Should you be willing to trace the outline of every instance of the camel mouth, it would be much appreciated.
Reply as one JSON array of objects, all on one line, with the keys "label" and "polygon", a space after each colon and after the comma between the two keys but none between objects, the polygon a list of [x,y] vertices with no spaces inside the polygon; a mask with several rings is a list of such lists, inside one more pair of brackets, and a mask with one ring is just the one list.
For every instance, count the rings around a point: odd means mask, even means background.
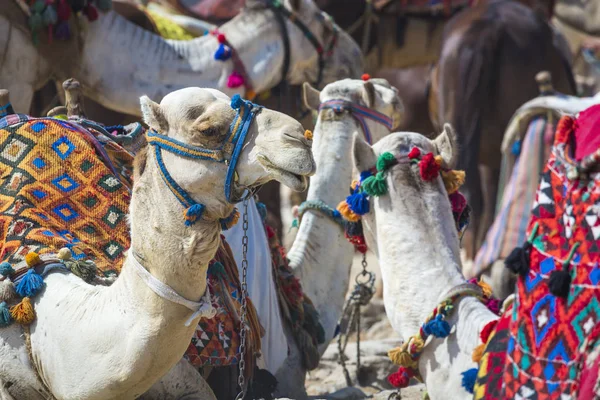
[{"label": "camel mouth", "polygon": [[308,180],[307,176],[298,174],[278,166],[269,160],[267,156],[263,155],[258,155],[257,160],[268,173],[272,175],[272,178],[287,186],[294,191],[303,191],[307,189],[308,185]]}]

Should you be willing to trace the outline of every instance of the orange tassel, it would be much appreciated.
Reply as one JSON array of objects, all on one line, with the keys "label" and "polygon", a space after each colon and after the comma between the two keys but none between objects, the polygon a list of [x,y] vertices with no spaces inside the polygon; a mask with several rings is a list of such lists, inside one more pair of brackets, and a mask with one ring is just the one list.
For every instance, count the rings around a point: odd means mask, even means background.
[{"label": "orange tassel", "polygon": [[10,308],[10,312],[13,319],[17,322],[23,325],[28,325],[32,323],[35,319],[35,312],[33,306],[30,301],[29,297],[24,297],[20,303]]},{"label": "orange tassel", "polygon": [[338,204],[337,209],[339,211],[343,218],[351,222],[357,222],[360,220],[360,216],[356,214],[351,210],[346,202],[347,201],[343,201]]},{"label": "orange tassel", "polygon": [[478,363],[480,362],[485,350],[485,344],[479,344],[474,350],[472,354],[472,361]]}]

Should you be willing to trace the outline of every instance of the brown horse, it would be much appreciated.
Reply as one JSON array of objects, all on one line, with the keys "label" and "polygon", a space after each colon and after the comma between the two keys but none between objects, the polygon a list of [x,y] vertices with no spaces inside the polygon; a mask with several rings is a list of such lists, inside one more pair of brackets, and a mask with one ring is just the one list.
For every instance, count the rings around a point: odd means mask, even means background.
[{"label": "brown horse", "polygon": [[[431,115],[437,128],[446,121],[454,125],[459,136],[460,153],[459,168],[465,170],[467,174],[465,193],[473,209],[472,218],[474,224],[465,245],[469,258],[473,257],[493,219],[493,206],[497,194],[501,157],[500,149],[504,131],[511,117],[520,105],[539,94],[534,76],[543,69],[551,72],[557,90],[567,94],[575,94],[575,84],[570,67],[563,53],[555,46],[553,33],[543,16],[514,1],[491,0],[457,14],[446,26],[440,59],[432,74],[430,97]],[[483,188],[479,165],[484,167],[487,175],[486,184]]]}]

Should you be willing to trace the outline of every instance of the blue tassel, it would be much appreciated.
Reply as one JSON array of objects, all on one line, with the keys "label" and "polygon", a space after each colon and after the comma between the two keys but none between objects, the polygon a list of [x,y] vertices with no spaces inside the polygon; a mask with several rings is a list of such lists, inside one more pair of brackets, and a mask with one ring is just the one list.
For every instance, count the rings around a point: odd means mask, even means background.
[{"label": "blue tassel", "polygon": [[235,94],[231,99],[231,108],[238,110],[243,104],[244,101],[239,94]]},{"label": "blue tassel", "polygon": [[6,303],[7,302],[4,302],[0,303],[0,327],[5,327],[11,324],[13,320],[11,316],[9,308]]},{"label": "blue tassel", "polygon": [[434,336],[438,338],[443,338],[447,337],[450,333],[451,329],[447,321],[442,319],[442,315],[438,314],[435,318],[428,322],[424,324],[423,329],[426,334]]},{"label": "blue tassel", "polygon": [[222,43],[220,43],[218,48],[214,55],[214,59],[217,60],[221,61],[225,61],[231,58],[232,53],[231,48],[226,45]]},{"label": "blue tassel", "polygon": [[471,393],[475,392],[474,391],[474,387],[477,376],[478,370],[477,368],[472,368],[462,373],[462,388],[463,386],[467,392]]},{"label": "blue tassel", "polygon": [[349,196],[345,199],[351,211],[358,215],[364,215],[369,212],[370,208],[369,201],[367,196],[365,192],[360,192]]},{"label": "blue tassel", "polygon": [[2,262],[1,264],[0,262],[0,274],[6,277],[9,277],[13,275],[15,271],[14,270],[10,263],[6,262]]},{"label": "blue tassel", "polygon": [[33,269],[29,269],[27,273],[21,279],[16,286],[16,291],[20,297],[34,297],[40,290],[44,284],[42,276],[36,273]]},{"label": "blue tassel", "polygon": [[521,142],[522,141],[518,140],[514,142],[512,146],[511,151],[513,155],[518,156],[521,152]]},{"label": "blue tassel", "polygon": [[256,207],[259,214],[263,223],[266,221],[267,215],[267,208],[265,204],[261,202],[256,202]]},{"label": "blue tassel", "polygon": [[360,173],[360,182],[362,182],[369,177],[372,176],[372,172],[368,170],[367,170]]},{"label": "blue tassel", "polygon": [[190,226],[194,224],[198,219],[200,219],[205,209],[205,206],[201,204],[194,204],[186,210],[185,217],[185,224],[186,226]]}]

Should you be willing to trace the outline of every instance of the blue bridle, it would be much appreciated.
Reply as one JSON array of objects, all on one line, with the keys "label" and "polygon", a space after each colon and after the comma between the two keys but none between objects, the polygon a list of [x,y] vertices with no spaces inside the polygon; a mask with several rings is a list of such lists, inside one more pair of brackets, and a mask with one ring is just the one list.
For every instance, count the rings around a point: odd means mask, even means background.
[{"label": "blue bridle", "polygon": [[[233,185],[237,178],[236,169],[238,160],[242,152],[246,137],[254,119],[263,107],[243,99],[238,95],[233,95],[231,102],[231,107],[236,110],[236,115],[230,126],[227,136],[221,145],[216,149],[209,149],[202,147],[189,145],[153,131],[147,132],[147,139],[149,144],[154,146],[156,159],[162,178],[172,192],[185,209],[184,214],[186,226],[190,226],[203,216],[206,206],[196,202],[170,175],[164,163],[162,156],[162,150],[177,154],[184,157],[193,159],[210,160],[228,165],[224,188],[225,197],[230,204],[239,201],[232,199]],[[237,209],[232,214],[220,222],[223,229],[227,229],[237,218]],[[246,192],[245,196],[250,195]]]}]

